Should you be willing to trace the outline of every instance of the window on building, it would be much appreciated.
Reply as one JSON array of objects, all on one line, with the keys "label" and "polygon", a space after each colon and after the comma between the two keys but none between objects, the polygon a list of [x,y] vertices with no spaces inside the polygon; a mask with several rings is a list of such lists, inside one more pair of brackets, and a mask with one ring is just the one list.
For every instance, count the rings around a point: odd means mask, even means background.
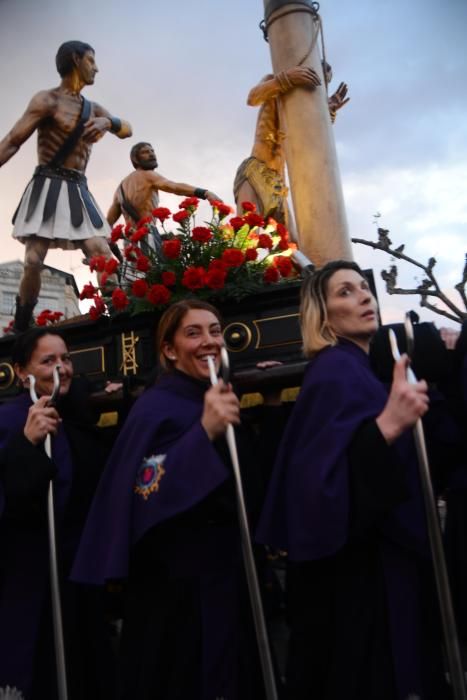
[{"label": "window on building", "polygon": [[8,291],[3,291],[1,297],[1,313],[8,315],[13,315],[15,307],[16,293]]},{"label": "window on building", "polygon": [[59,307],[59,301],[56,297],[40,296],[37,304],[34,310],[35,315],[39,314],[43,310],[47,309],[51,311],[56,311],[60,310]]}]

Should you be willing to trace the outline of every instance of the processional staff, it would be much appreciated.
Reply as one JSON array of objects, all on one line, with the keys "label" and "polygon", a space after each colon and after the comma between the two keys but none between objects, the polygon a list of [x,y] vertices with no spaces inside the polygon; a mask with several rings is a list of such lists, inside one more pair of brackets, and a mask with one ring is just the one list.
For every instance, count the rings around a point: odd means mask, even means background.
[{"label": "processional staff", "polygon": [[[50,480],[48,492],[48,530],[49,552],[49,562],[54,638],[56,665],[58,696],[59,700],[68,700],[65,652],[62,615],[58,567],[55,524],[55,516],[53,482]],[[53,406],[59,394],[60,385],[59,366],[55,366],[53,374],[54,382],[53,392],[48,405]],[[35,403],[39,400],[35,390],[36,379],[33,374],[28,375],[31,400]],[[51,436],[49,432],[45,439],[45,451],[48,457],[52,460]]]},{"label": "processional staff", "polygon": [[[266,695],[267,700],[278,700],[273,666],[258,579],[254,557],[244,495],[236,442],[233,426],[228,424],[226,434],[226,438],[234,473],[241,542],[246,575],[255,628],[260,659]],[[229,380],[229,361],[227,351],[224,346],[221,350],[222,376],[226,385]],[[211,383],[214,387],[218,382],[213,358],[208,355],[208,361]]]},{"label": "processional staff", "polygon": [[[454,700],[467,700],[464,676],[455,621],[439,521],[431,480],[431,475],[422,420],[418,418],[413,430],[418,462],[421,487],[424,502],[427,527],[443,629],[447,662]],[[414,335],[410,315],[406,313],[405,326],[408,356],[412,358],[414,346]],[[389,329],[389,338],[393,357],[396,362],[401,358],[394,331]],[[407,373],[407,381],[412,384],[418,381],[413,371],[409,366]]]}]

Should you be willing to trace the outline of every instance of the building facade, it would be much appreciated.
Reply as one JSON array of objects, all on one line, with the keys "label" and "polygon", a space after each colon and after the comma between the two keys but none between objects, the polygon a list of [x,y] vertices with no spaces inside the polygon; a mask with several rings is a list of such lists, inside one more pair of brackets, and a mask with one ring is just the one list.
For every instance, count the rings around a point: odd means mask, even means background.
[{"label": "building facade", "polygon": [[[45,309],[62,312],[67,319],[80,315],[79,302],[79,292],[73,275],[44,264],[42,272],[42,282],[40,295],[34,311],[35,316]],[[18,260],[0,264],[0,337],[4,334],[4,329],[13,318],[15,311],[16,299],[23,270],[23,263]]]}]

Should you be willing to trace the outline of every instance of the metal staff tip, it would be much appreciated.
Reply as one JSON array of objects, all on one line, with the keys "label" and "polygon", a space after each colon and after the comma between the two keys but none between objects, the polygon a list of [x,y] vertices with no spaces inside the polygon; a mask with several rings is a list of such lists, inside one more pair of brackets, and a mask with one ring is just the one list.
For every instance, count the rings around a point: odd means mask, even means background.
[{"label": "metal staff tip", "polygon": [[[58,397],[60,386],[60,376],[59,372],[60,368],[59,365],[56,365],[53,370],[53,377],[54,383],[51,397],[49,401],[49,405],[54,405]],[[33,374],[29,374],[27,378],[28,378],[29,382],[29,391],[32,402],[35,403],[38,401],[38,396],[36,390],[36,378]]]}]

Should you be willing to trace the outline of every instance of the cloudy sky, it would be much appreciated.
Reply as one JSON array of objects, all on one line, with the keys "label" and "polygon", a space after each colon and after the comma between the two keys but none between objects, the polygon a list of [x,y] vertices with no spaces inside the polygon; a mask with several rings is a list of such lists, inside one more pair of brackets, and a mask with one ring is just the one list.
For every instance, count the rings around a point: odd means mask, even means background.
[{"label": "cloudy sky", "polygon": [[[257,110],[246,105],[247,92],[270,68],[269,48],[257,26],[263,17],[263,0],[180,0],[171,3],[160,0],[98,0],[0,0],[1,111],[0,138],[6,134],[36,91],[59,84],[54,62],[55,51],[64,40],[79,39],[94,45],[100,73],[85,95],[132,122],[135,138],[122,142],[109,134],[95,146],[87,172],[91,189],[105,212],[118,183],[130,170],[129,149],[136,140],[150,140],[157,148],[161,173],[169,178],[211,188],[232,204],[232,182],[237,167],[251,150]],[[432,255],[438,259],[438,277],[444,289],[456,299],[453,286],[460,278],[467,245],[467,109],[465,32],[467,25],[467,0],[361,0],[357,3],[323,0],[319,9],[324,23],[327,58],[334,68],[334,88],[342,79],[348,83],[351,101],[339,115],[334,128],[351,236],[375,239],[374,213],[380,212],[379,224],[390,230],[395,244],[406,243],[406,253],[425,261]],[[36,163],[34,136],[0,171],[0,262],[23,257],[23,246],[11,240],[10,218]],[[51,251],[47,263],[73,272],[80,286],[90,279],[79,252]],[[389,297],[378,282],[384,321],[399,319],[405,308],[417,308],[419,302],[408,297]],[[364,266],[373,267],[379,280],[379,270],[391,263],[386,255],[355,245],[355,258]],[[413,286],[418,272],[401,268],[401,282]],[[162,204],[176,209],[178,199],[164,194]],[[422,311],[424,320],[433,316]]]}]

